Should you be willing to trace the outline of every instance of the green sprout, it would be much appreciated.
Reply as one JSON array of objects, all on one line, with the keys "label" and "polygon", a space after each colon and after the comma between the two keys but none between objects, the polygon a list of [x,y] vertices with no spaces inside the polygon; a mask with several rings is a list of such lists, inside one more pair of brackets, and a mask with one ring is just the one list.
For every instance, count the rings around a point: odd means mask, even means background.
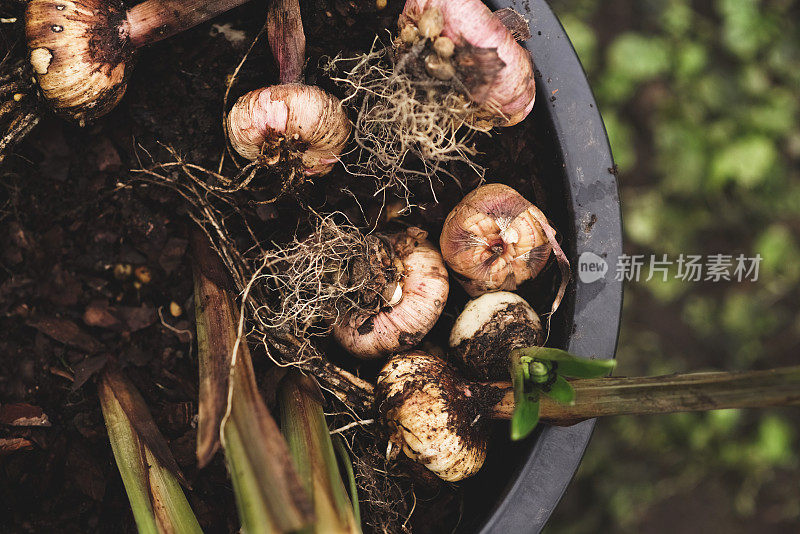
[{"label": "green sprout", "polygon": [[572,405],[575,400],[575,390],[565,378],[598,378],[608,375],[616,365],[616,360],[605,360],[581,358],[559,349],[540,347],[529,347],[512,350],[510,360],[510,370],[513,384],[515,407],[511,422],[511,439],[516,441],[526,438],[539,422],[539,402],[541,395],[546,395],[558,403]]}]

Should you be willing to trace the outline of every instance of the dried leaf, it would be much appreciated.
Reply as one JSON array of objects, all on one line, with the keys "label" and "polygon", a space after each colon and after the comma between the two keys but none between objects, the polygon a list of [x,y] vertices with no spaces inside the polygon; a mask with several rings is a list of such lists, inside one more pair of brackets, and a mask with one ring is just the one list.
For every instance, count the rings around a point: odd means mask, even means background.
[{"label": "dried leaf", "polygon": [[548,315],[547,326],[548,334],[552,316],[558,309],[564,297],[568,285],[571,279],[571,267],[568,259],[558,242],[555,229],[549,223],[545,216],[537,210],[533,210],[532,215],[536,221],[541,227],[553,249],[561,275],[561,281],[555,298],[552,304],[550,313]]},{"label": "dried leaf", "polygon": [[48,417],[43,411],[41,407],[23,403],[11,404],[0,405],[0,424],[11,426],[22,426],[26,427],[30,426],[47,427],[51,425]]},{"label": "dried leaf", "polygon": [[139,438],[152,453],[159,463],[172,473],[184,486],[189,487],[173,456],[165,439],[156,425],[150,413],[144,400],[140,394],[125,376],[117,369],[112,366],[107,366],[101,377],[101,388],[105,395],[112,394],[122,408]]},{"label": "dried leaf", "polygon": [[103,344],[98,341],[93,337],[82,330],[78,325],[71,321],[66,319],[54,317],[45,317],[43,318],[31,319],[27,321],[27,325],[34,328],[45,335],[59,342],[79,349],[91,354],[97,353],[104,349]]},{"label": "dried leaf", "polygon": [[25,438],[0,438],[0,457],[18,451],[33,450],[33,443]]},{"label": "dried leaf", "polygon": [[125,325],[128,332],[135,332],[148,327],[154,324],[157,320],[157,314],[155,309],[143,305],[139,307],[120,307],[116,309],[116,314]]},{"label": "dried leaf", "polygon": [[516,40],[523,41],[530,39],[532,35],[528,21],[518,12],[512,8],[508,7],[495,11],[494,14],[509,31]]},{"label": "dried leaf", "polygon": [[226,293],[222,288],[227,287],[224,270],[218,257],[207,243],[206,237],[198,232],[192,234],[192,248],[195,289],[195,298],[200,375],[199,392],[197,454],[199,468],[206,466],[220,446],[219,437],[220,424],[227,408],[227,396],[232,350],[235,339],[231,330],[233,326],[229,311],[230,303]]},{"label": "dried leaf", "polygon": [[83,316],[83,320],[86,325],[93,327],[97,327],[109,329],[116,329],[121,325],[120,321],[112,312],[107,301],[101,300],[95,300],[90,303],[85,310]]},{"label": "dried leaf", "polygon": [[100,356],[89,357],[80,362],[74,367],[73,382],[71,387],[72,391],[76,391],[85,384],[88,380],[90,378],[104,367],[108,361],[109,357],[108,355],[98,355]]},{"label": "dried leaf", "polygon": [[135,332],[153,325],[157,320],[157,313],[155,309],[144,305],[137,307],[131,307],[125,306],[113,307],[106,301],[97,300],[89,304],[83,315],[84,322],[89,326],[104,328],[120,332]]}]

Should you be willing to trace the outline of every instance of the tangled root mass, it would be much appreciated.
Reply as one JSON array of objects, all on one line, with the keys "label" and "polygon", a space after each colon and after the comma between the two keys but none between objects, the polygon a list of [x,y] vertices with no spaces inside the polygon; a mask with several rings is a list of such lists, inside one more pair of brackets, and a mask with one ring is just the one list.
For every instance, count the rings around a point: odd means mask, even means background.
[{"label": "tangled root mass", "polygon": [[388,282],[393,282],[389,247],[378,235],[366,235],[348,222],[342,214],[335,213],[320,217],[315,229],[309,236],[263,252],[262,264],[256,282],[275,298],[257,310],[257,318],[262,324],[275,329],[288,329],[299,336],[328,333],[330,326],[342,315],[354,311],[374,311],[384,304],[383,292]]},{"label": "tangled root mass", "polygon": [[418,72],[419,60],[429,44],[421,42],[398,57],[390,46],[383,46],[377,38],[368,52],[351,58],[338,56],[328,61],[325,67],[333,81],[344,87],[346,95],[342,102],[356,109],[354,136],[357,147],[355,156],[346,167],[351,174],[375,179],[380,191],[389,188],[408,198],[410,181],[431,180],[437,172],[455,178],[445,165],[454,162],[465,163],[482,177],[484,169],[472,160],[477,153],[471,141],[476,132],[488,133],[492,126],[474,119],[477,109],[455,85],[453,80],[442,81]]}]

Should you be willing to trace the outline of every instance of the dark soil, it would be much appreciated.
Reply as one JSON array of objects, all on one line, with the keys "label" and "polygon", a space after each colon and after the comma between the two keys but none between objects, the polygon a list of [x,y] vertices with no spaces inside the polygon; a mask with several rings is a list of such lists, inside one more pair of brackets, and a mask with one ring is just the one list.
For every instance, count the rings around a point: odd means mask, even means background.
[{"label": "dark soil", "polygon": [[[180,200],[167,189],[135,181],[128,170],[170,160],[162,144],[171,146],[189,161],[216,170],[223,152],[222,103],[226,81],[263,23],[263,4],[247,5],[181,35],[140,52],[125,99],[111,114],[82,129],[49,115],[0,169],[0,407],[25,403],[47,414],[48,426],[11,426],[0,420],[0,532],[135,532],[131,511],[109,446],[93,379],[107,360],[116,360],[140,390],[193,489],[186,494],[206,532],[236,532],[238,525],[231,487],[221,455],[199,472],[194,457],[197,398],[197,363],[193,321],[192,276],[186,252],[190,221]],[[391,2],[387,9],[377,13],[372,2],[310,0],[302,2],[308,43],[307,81],[337,91],[321,74],[318,64],[321,57],[367,49],[375,35],[393,27],[402,2]],[[260,239],[286,239],[291,229],[306,230],[301,203],[322,211],[343,210],[357,225],[373,221],[378,211],[371,182],[355,180],[340,168],[298,191],[299,202],[291,198],[253,212],[263,221]],[[552,199],[531,177],[538,175],[538,135],[525,123],[479,142],[488,180],[510,184],[550,215]],[[409,525],[421,532],[448,532],[465,516],[464,526],[475,520],[491,503],[465,514],[461,496],[488,478],[456,488],[440,484],[418,503]],[[469,168],[449,168],[461,181],[463,190],[448,178],[434,184],[439,204],[435,204],[428,183],[419,185],[415,199],[420,205],[402,223],[424,227],[435,241],[446,213],[480,180]],[[265,41],[256,46],[232,90],[230,104],[244,92],[277,81],[276,70]],[[467,296],[454,281],[444,317],[425,341],[441,346]],[[527,288],[538,311],[548,311],[558,270],[552,266]],[[18,25],[4,28],[3,42],[14,53],[21,53]],[[338,362],[354,369],[359,364],[325,341],[321,348]],[[375,364],[358,369],[363,376],[375,376]],[[346,188],[356,195],[364,209],[361,213]],[[495,481],[492,496],[501,490],[503,481]],[[262,357],[258,373],[267,368]]]}]

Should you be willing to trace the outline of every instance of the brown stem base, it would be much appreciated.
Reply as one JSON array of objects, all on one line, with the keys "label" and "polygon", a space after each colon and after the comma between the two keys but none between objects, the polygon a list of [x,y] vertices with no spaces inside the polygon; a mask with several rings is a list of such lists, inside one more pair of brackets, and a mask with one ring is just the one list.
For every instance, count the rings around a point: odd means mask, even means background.
[{"label": "brown stem base", "polygon": [[[352,374],[327,361],[322,355],[296,363],[298,368],[315,376],[318,380],[323,389],[334,395],[347,406],[356,412],[362,417],[369,417],[373,409],[374,387],[371,383]],[[273,338],[273,343],[287,361],[291,361],[291,355],[303,346],[302,342],[290,335],[284,335],[281,339]]]},{"label": "brown stem base", "polygon": [[227,11],[244,4],[248,0],[147,0],[131,8],[127,13],[127,21],[129,25],[129,37],[132,45],[136,48],[154,43],[191,28]]},{"label": "brown stem base", "polygon": [[272,0],[268,8],[267,19],[267,30],[269,44],[279,68],[279,79],[282,84],[301,82],[302,71],[305,60],[305,49],[306,41],[300,11],[299,0]]}]

